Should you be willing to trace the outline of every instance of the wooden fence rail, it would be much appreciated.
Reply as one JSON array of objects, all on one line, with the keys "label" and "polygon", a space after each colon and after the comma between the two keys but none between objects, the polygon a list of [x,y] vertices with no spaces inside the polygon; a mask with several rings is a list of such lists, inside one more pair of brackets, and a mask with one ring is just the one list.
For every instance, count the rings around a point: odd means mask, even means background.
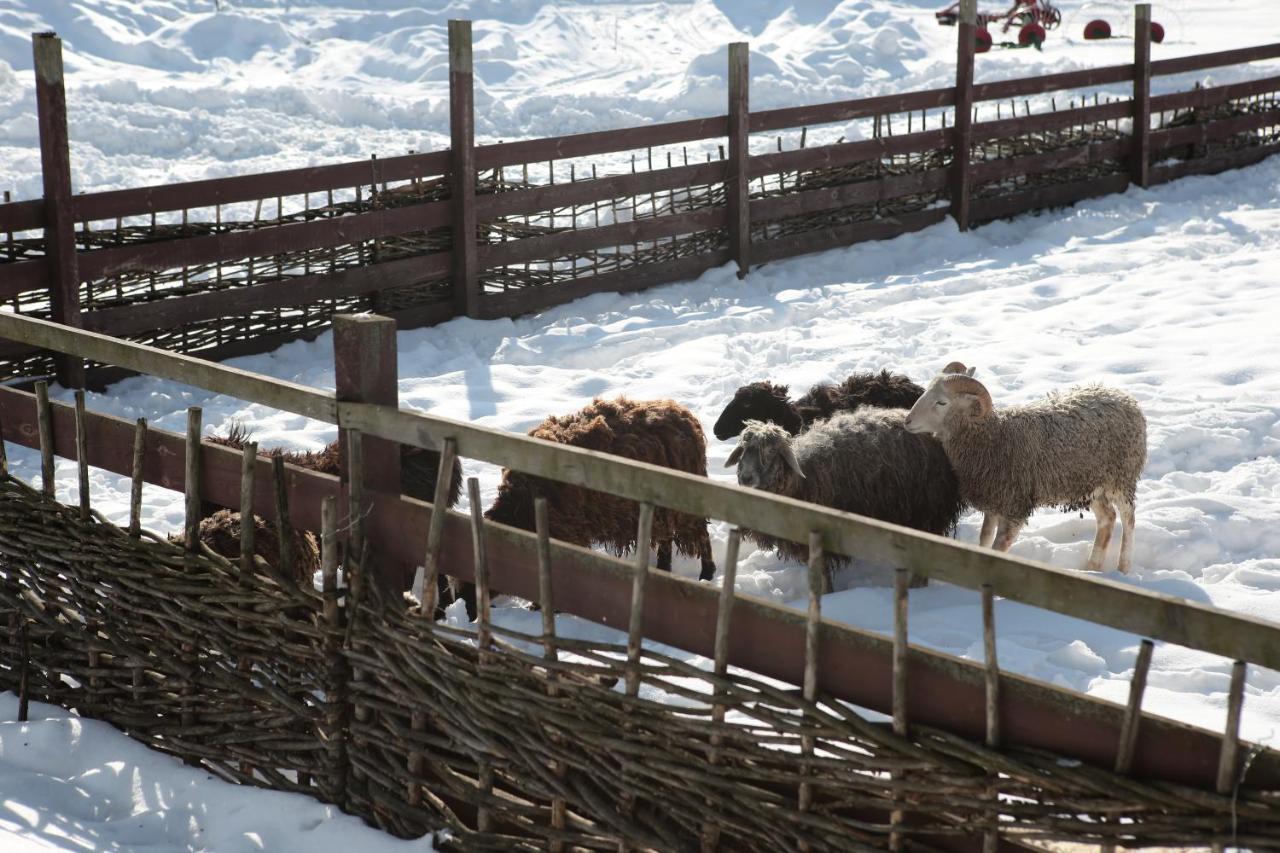
[{"label": "wooden fence rail", "polygon": [[[1278,44],[1152,61],[1149,39],[1137,38],[1133,63],[995,82],[976,83],[969,0],[961,11],[954,87],[763,111],[750,111],[746,46],[733,47],[734,85],[723,115],[552,138],[474,145],[467,22],[451,25],[451,149],[257,174],[75,195],[70,190],[60,42],[50,33],[34,37],[47,198],[0,204],[0,298],[16,311],[218,359],[257,351],[325,330],[332,314],[364,308],[395,316],[403,326],[440,322],[456,316],[496,317],[535,311],[591,293],[631,291],[690,277],[733,260],[740,268],[841,245],[908,233],[951,216],[963,227],[1192,174],[1206,174],[1259,161],[1280,144],[1280,76],[1152,96],[1151,78],[1280,58]],[[0,351],[10,376],[74,378],[79,365],[28,349]],[[871,123],[871,138],[809,145],[805,137],[812,126],[857,120]],[[760,135],[801,128],[799,149],[764,152]],[[1133,96],[1086,99],[1084,91],[1131,83]],[[99,385],[121,371],[93,368],[89,376]],[[585,159],[607,157],[603,175]]]},{"label": "wooden fence rail", "polygon": [[[825,550],[859,556],[974,589],[988,588],[1003,597],[1149,637],[1280,670],[1280,625],[1102,579],[1085,576],[884,523],[616,457],[430,415],[359,401],[342,402],[329,393],[35,319],[0,313],[0,337],[124,367],[311,417],[369,437],[434,449],[451,440],[460,455],[591,488],[800,541],[818,534]],[[1030,682],[1004,690],[1011,704],[1006,734],[1020,743],[1037,744],[1109,766],[1112,741],[1100,733],[1119,720],[1100,703]],[[975,691],[986,681],[981,667],[917,649],[912,660],[922,660],[912,710],[933,721],[982,731],[986,703],[976,691],[961,711],[957,690]],[[557,582],[557,589],[572,588],[564,609],[612,625],[623,625],[630,571],[623,562],[564,545],[555,552],[584,576]],[[388,585],[403,587],[424,553],[429,504],[375,492],[369,528],[385,546]],[[711,622],[699,622],[677,600],[698,601],[713,609],[714,591],[669,575],[655,576],[645,622],[651,638],[694,650],[709,647]],[[856,660],[824,652],[823,689],[866,707],[887,709],[881,685],[848,678],[848,672],[867,672],[884,640],[827,624],[830,646],[864,649]],[[1182,727],[1150,729],[1188,740],[1173,753],[1156,746],[1138,752],[1146,772],[1212,787],[1217,768],[1210,737]],[[526,571],[534,543],[527,533],[495,525],[490,546],[496,587],[536,599],[536,573]],[[131,472],[131,423],[95,414],[88,422],[94,464],[123,475]],[[239,506],[240,453],[207,444],[202,450],[203,498],[228,506]],[[318,530],[321,496],[345,497],[338,479],[289,468],[289,486],[300,498],[289,503],[294,524]],[[784,678],[787,644],[775,628],[751,635],[732,663]],[[146,480],[175,490],[183,486],[179,437],[151,430]],[[0,414],[5,438],[32,446],[37,440],[35,403],[23,391],[0,389]],[[461,577],[472,576],[466,516],[450,513],[444,565]],[[74,420],[68,408],[55,406],[53,429],[59,454],[74,455]],[[254,506],[263,517],[274,517],[274,498],[262,469]],[[1055,705],[1076,716],[1072,733],[1065,735],[1044,716]],[[761,604],[760,618],[773,623],[802,625],[802,620]],[[1271,774],[1269,757],[1250,772]]]}]

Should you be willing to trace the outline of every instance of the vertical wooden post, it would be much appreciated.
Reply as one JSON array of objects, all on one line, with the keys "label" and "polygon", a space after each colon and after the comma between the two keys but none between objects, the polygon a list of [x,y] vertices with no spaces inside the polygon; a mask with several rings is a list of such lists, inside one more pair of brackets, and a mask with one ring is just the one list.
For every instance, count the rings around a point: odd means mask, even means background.
[{"label": "vertical wooden post", "polygon": [[[821,597],[825,590],[826,560],[820,531],[811,531],[809,538],[808,572],[809,600],[806,618],[805,649],[805,660],[802,689],[802,695],[805,702],[811,703],[816,700],[821,613]],[[801,735],[801,756],[806,763],[802,770],[802,780],[814,772],[808,762],[812,759],[816,746],[816,739],[811,735]],[[799,787],[798,810],[803,813],[812,810],[813,790],[810,781],[802,781]],[[812,849],[807,838],[801,838],[797,848],[803,853]]]},{"label": "vertical wooden post", "polygon": [[[1240,773],[1238,756],[1239,752],[1239,733],[1246,682],[1247,666],[1246,661],[1236,660],[1233,665],[1228,697],[1227,717],[1220,754],[1216,785],[1217,792],[1222,795],[1231,794],[1239,780]],[[1216,842],[1210,846],[1212,853],[1222,853],[1226,846],[1220,842]]]},{"label": "vertical wooden post", "polygon": [[49,399],[47,382],[40,381],[35,384],[38,432],[41,455],[42,493],[51,499],[55,494],[55,460],[51,405]]},{"label": "vertical wooden post", "polygon": [[[79,280],[75,241],[66,108],[61,41],[53,31],[33,34],[33,53],[36,84],[36,97],[42,168],[45,218],[45,246],[50,275],[51,320],[77,328],[82,328],[79,298]],[[58,382],[66,388],[84,388],[84,368],[82,359],[64,354],[56,354],[55,361]]]},{"label": "vertical wooden post", "polygon": [[1133,118],[1131,164],[1131,181],[1144,188],[1148,187],[1150,171],[1150,98],[1151,60],[1151,4],[1141,3],[1135,7],[1133,102]]},{"label": "vertical wooden post", "polygon": [[452,483],[453,465],[456,458],[456,441],[452,438],[446,438],[440,454],[436,488],[433,496],[432,511],[428,531],[426,551],[423,564],[423,582],[418,594],[420,612],[430,619],[434,619],[438,601],[439,581],[439,558],[443,543],[443,528],[447,513],[448,499]]},{"label": "vertical wooden post", "polygon": [[[911,574],[906,568],[897,568],[895,572],[894,595],[894,630],[892,660],[892,722],[894,734],[906,739],[908,732],[906,701],[907,678],[909,586]],[[903,837],[899,830],[905,818],[902,808],[894,808],[890,814],[891,831],[889,839],[889,850],[896,851],[903,850]],[[899,783],[906,779],[903,771],[896,771],[891,774],[892,781]],[[900,799],[900,790],[896,784],[893,796],[895,801]]]},{"label": "vertical wooden post", "polygon": [[129,532],[132,537],[139,538],[141,529],[140,523],[143,492],[146,437],[147,433],[147,422],[145,418],[138,418],[135,427],[131,472],[131,487]]},{"label": "vertical wooden post", "polygon": [[749,169],[749,137],[748,132],[749,100],[749,46],[745,41],[728,45],[728,161],[726,183],[726,192],[731,252],[738,268],[737,275],[739,279],[747,277],[750,259]]},{"label": "vertical wooden post", "polygon": [[958,40],[953,138],[953,157],[951,181],[951,213],[961,231],[969,230],[970,224],[971,181],[969,171],[971,139],[976,21],[976,0],[961,0],[958,27]]},{"label": "vertical wooden post", "polygon": [[[334,338],[335,388],[337,401],[379,404],[394,407],[398,405],[396,323],[389,318],[368,314],[334,316],[332,322]],[[400,495],[400,451],[398,443],[367,436],[363,439],[363,490]],[[396,568],[374,559],[387,590],[400,594],[413,579],[402,577],[401,567]],[[348,431],[339,427],[340,472],[343,481],[353,493],[359,491],[352,482]]]},{"label": "vertical wooden post", "polygon": [[481,289],[478,277],[476,240],[478,227],[475,200],[476,170],[474,148],[474,106],[472,24],[467,20],[448,20],[451,149],[450,154],[450,189],[453,208],[452,227],[452,259],[454,306],[456,314],[477,318],[482,316]]},{"label": "vertical wooden post", "polygon": [[78,479],[79,517],[81,521],[88,521],[91,515],[90,500],[89,469],[87,457],[87,431],[85,399],[85,391],[77,389],[74,396],[75,402],[75,425]]}]

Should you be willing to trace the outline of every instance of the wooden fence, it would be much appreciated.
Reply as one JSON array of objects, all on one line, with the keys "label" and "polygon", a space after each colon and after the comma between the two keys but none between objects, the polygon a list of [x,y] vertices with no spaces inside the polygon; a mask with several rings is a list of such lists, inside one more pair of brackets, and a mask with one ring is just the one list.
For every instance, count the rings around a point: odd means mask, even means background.
[{"label": "wooden fence", "polygon": [[[743,276],[752,264],[917,230],[953,216],[962,229],[985,221],[1255,162],[1280,150],[1280,76],[1152,96],[1153,78],[1280,58],[1280,44],[1153,61],[1140,6],[1134,63],[992,83],[975,83],[972,14],[960,21],[955,87],[795,108],[749,111],[747,44],[730,45],[726,115],[618,130],[478,146],[474,144],[470,24],[450,23],[451,149],[229,178],[83,194],[72,193],[60,43],[51,33],[34,37],[45,198],[0,205],[0,298],[20,313],[213,359],[264,351],[326,330],[334,313],[374,309],[407,328],[457,317],[515,316],[599,292],[625,292],[689,278],[732,261]],[[65,385],[80,385],[80,363],[15,343],[0,350],[8,377],[57,374]],[[870,122],[871,139],[808,146],[807,128],[857,120]],[[751,152],[751,140],[800,129],[798,149]],[[1097,89],[1130,85],[1132,97],[1099,97]],[[120,375],[118,370],[97,370],[98,384]]]},{"label": "wooden fence", "polygon": [[[41,450],[49,472],[55,453],[81,462],[81,508],[60,510],[6,485],[6,501],[7,546],[0,607],[11,619],[11,640],[0,665],[5,683],[115,721],[135,735],[237,780],[314,793],[404,835],[448,826],[476,849],[532,842],[686,848],[720,835],[728,846],[804,843],[815,849],[869,849],[904,838],[927,849],[969,849],[1036,838],[1143,844],[1189,841],[1266,846],[1280,833],[1280,754],[1237,740],[1247,663],[1280,670],[1280,625],[705,478],[385,405],[395,388],[394,323],[374,316],[335,319],[336,393],[327,393],[37,319],[0,312],[0,338],[182,382],[338,425],[348,449],[341,478],[283,465],[277,482],[264,458],[245,492],[240,452],[156,430],[138,430],[133,424],[0,387],[2,438]],[[432,551],[432,505],[398,495],[398,472],[377,463],[396,442],[434,448],[799,541],[830,552],[874,558],[898,569],[893,639],[822,619],[817,571],[812,571],[809,615],[583,549],[463,514],[446,510]],[[1151,641],[1141,644],[1127,708],[1000,671],[995,656],[995,595],[1235,660],[1227,732],[1218,735],[1141,712]],[[89,465],[187,493],[189,531],[205,501],[246,510],[321,533],[331,556],[336,530],[377,545],[372,563],[348,571],[374,573],[362,603],[343,600],[327,581],[324,595],[206,558],[184,558],[92,521],[87,491]],[[977,663],[906,645],[910,572],[982,590],[987,660]],[[489,623],[484,591],[491,586],[630,633],[627,646],[571,642],[554,635],[504,631]],[[399,601],[412,567],[425,563],[481,584],[479,646]],[[712,674],[639,648],[641,636],[714,660]],[[287,635],[277,662],[236,626],[266,629],[276,622]],[[678,697],[679,708],[661,710],[638,693],[640,683]],[[871,725],[841,702],[893,716],[893,725]],[[131,690],[158,695],[147,715],[125,700]],[[726,709],[758,721],[746,730],[726,724]],[[243,726],[265,713],[272,725],[255,734]],[[796,686],[791,693],[729,667]],[[36,669],[73,675],[76,689]],[[730,580],[736,564],[731,554],[720,568]],[[146,583],[148,559],[160,575]]]}]

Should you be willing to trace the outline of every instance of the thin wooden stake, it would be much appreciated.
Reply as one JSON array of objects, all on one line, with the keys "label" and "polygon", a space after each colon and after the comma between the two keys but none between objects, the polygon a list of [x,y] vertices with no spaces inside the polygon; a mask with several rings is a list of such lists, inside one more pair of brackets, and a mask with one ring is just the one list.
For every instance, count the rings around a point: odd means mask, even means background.
[{"label": "thin wooden stake", "polygon": [[331,668],[332,687],[327,687],[329,707],[326,717],[330,767],[337,771],[329,781],[334,787],[330,792],[336,802],[345,802],[347,781],[346,764],[346,726],[342,723],[346,701],[344,677],[347,666],[340,652],[340,635],[336,632],[344,626],[344,615],[339,599],[337,570],[339,559],[339,544],[337,530],[338,509],[336,496],[328,496],[321,504],[321,569],[325,624],[331,630],[324,643]]},{"label": "thin wooden stake", "polygon": [[48,394],[48,382],[40,381],[35,384],[39,440],[41,453],[42,493],[51,499],[55,493],[54,453],[51,409]]},{"label": "thin wooden stake", "polygon": [[632,697],[638,695],[640,680],[640,665],[645,585],[648,578],[654,505],[643,501],[639,507],[636,551],[633,566],[633,583],[631,597],[628,642],[628,659],[626,675],[626,695]]},{"label": "thin wooden stake", "polygon": [[1228,712],[1220,756],[1217,778],[1217,791],[1221,794],[1229,794],[1237,783],[1238,768],[1239,734],[1247,670],[1247,662],[1238,660],[1233,665],[1228,698]]},{"label": "thin wooden stake", "polygon": [[[740,548],[741,530],[735,527],[729,533],[722,573],[722,586],[718,604],[716,630],[714,642],[714,675],[717,680],[712,709],[713,732],[710,741],[711,747],[708,753],[708,765],[715,767],[720,761],[719,748],[725,738],[717,731],[724,722],[726,707],[722,700],[724,694],[718,683],[727,673],[728,640],[733,606],[735,598],[736,571]],[[720,828],[708,821],[703,824],[702,850],[710,852],[719,848]],[[708,813],[714,813],[714,803],[709,797],[707,803]]]},{"label": "thin wooden stake", "polygon": [[0,424],[0,473],[8,473],[7,452],[3,436],[3,428]]},{"label": "thin wooden stake", "polygon": [[254,572],[255,530],[253,502],[258,446],[256,442],[248,442],[242,448],[241,492],[240,497],[240,581],[242,587],[247,587]]},{"label": "thin wooden stake", "polygon": [[79,516],[81,521],[88,521],[91,515],[90,506],[90,495],[89,472],[87,445],[87,430],[85,404],[85,394],[84,390],[76,389],[75,394],[75,422],[78,475],[79,507]]},{"label": "thin wooden stake", "polygon": [[279,549],[279,569],[285,578],[295,578],[292,533],[292,525],[289,515],[288,495],[283,456],[276,455],[272,457],[273,481],[275,497],[276,515]]},{"label": "thin wooden stake", "polygon": [[[905,568],[896,568],[894,579],[894,629],[892,663],[892,707],[893,729],[897,736],[905,738],[908,732],[906,701],[907,675],[909,590],[911,572]],[[905,815],[901,809],[893,809],[890,816],[891,831],[889,841],[890,850],[902,850],[903,837],[898,829],[902,824]],[[905,778],[899,770],[891,775],[895,783]],[[895,800],[899,796],[895,790]]]},{"label": "thin wooden stake", "polygon": [[[986,701],[986,746],[993,749],[998,748],[1000,740],[999,707],[999,669],[996,640],[994,609],[994,590],[992,584],[984,584],[981,589],[985,669]],[[983,838],[983,853],[995,853],[999,845],[998,827],[999,821],[998,809],[999,797],[998,774],[992,774],[988,794],[992,802],[992,814]]]},{"label": "thin wooden stake", "polygon": [[131,489],[129,534],[135,538],[140,536],[141,509],[143,493],[145,452],[147,431],[147,422],[145,418],[137,418],[135,428],[131,472]]},{"label": "thin wooden stake", "polygon": [[438,604],[439,558],[443,543],[444,524],[447,516],[447,505],[452,483],[453,466],[456,459],[456,439],[446,438],[441,449],[436,487],[433,497],[432,512],[429,524],[426,550],[424,558],[422,587],[418,592],[421,613],[433,619]]},{"label": "thin wooden stake", "polygon": [[[539,577],[539,599],[542,622],[542,637],[544,660],[551,664],[558,660],[551,569],[549,524],[547,501],[544,497],[536,497],[534,504],[537,541],[536,549]],[[562,830],[566,827],[567,801],[560,797],[553,797],[551,804],[550,821],[552,829]],[[554,698],[559,695],[557,674],[552,667],[547,667],[547,696]],[[551,770],[559,780],[565,780],[568,767],[564,761],[556,760],[551,763]],[[561,853],[566,847],[561,839],[550,839],[548,846],[551,853]],[[561,743],[559,733],[552,732],[550,736],[554,743]]]},{"label": "thin wooden stake", "polygon": [[[467,482],[471,513],[477,599],[477,644],[479,651],[478,664],[483,667],[489,659],[488,650],[491,644],[490,605],[490,592],[484,531],[484,521],[480,498],[479,478],[470,477]],[[493,771],[488,761],[480,757],[479,762],[478,783],[482,797],[491,796],[493,784]],[[482,805],[477,808],[477,829],[481,832],[489,832],[492,827],[492,817],[488,808]]]},{"label": "thin wooden stake", "polygon": [[[1137,737],[1141,719],[1141,707],[1151,662],[1154,644],[1151,640],[1144,639],[1140,644],[1121,730],[1114,769],[1118,775],[1129,775],[1136,749]],[[1107,843],[1100,846],[1100,853],[1114,853],[1118,846],[1113,843]]]},{"label": "thin wooden stake", "polygon": [[29,721],[29,681],[30,659],[30,645],[28,623],[24,617],[21,622],[19,628],[20,659],[19,680],[19,698],[18,721],[24,723]]},{"label": "thin wooden stake", "polygon": [[[809,583],[809,602],[806,620],[806,633],[803,696],[806,702],[815,702],[817,687],[817,667],[821,613],[821,597],[823,593],[826,560],[820,531],[812,531],[809,537],[808,579]],[[800,813],[809,811],[812,804],[812,789],[810,781],[800,783],[798,806]],[[807,761],[812,758],[816,745],[812,735],[802,735],[802,756]],[[808,851],[811,845],[802,840],[799,845],[800,851]],[[807,766],[803,769],[803,776],[809,776],[812,769]]]},{"label": "thin wooden stake", "polygon": [[201,407],[189,407],[188,412],[186,442],[186,459],[184,480],[185,502],[185,520],[184,541],[187,554],[196,554],[199,546],[199,528],[201,512],[200,488],[201,482],[201,451],[202,411]]}]

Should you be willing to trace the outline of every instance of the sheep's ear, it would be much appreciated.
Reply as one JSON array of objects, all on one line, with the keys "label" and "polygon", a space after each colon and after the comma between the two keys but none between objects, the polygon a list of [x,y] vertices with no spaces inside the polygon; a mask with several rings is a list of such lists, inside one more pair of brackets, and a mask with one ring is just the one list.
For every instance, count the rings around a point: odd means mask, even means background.
[{"label": "sheep's ear", "polygon": [[791,445],[789,442],[781,446],[782,455],[787,464],[796,475],[804,480],[805,475],[798,463]]},{"label": "sheep's ear", "polygon": [[973,377],[975,372],[976,368],[971,366],[966,371],[965,375],[969,377]]},{"label": "sheep's ear", "polygon": [[743,452],[743,445],[739,444],[730,454],[725,463],[725,467],[728,468],[734,467],[738,464]]}]

